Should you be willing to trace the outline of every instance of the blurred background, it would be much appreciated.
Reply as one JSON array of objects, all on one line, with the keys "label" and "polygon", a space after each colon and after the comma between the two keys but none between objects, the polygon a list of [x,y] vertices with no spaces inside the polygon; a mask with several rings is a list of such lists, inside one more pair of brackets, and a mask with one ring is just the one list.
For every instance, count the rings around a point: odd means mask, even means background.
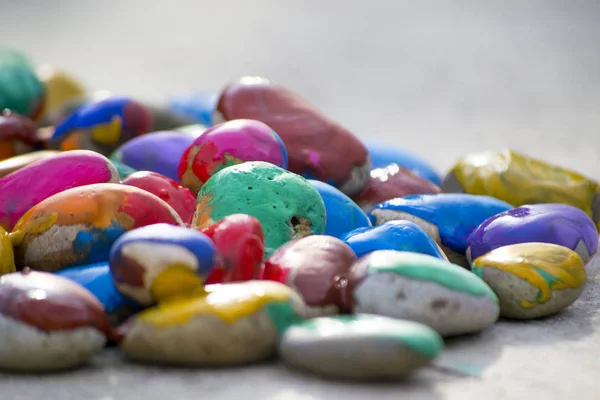
[{"label": "blurred background", "polygon": [[218,89],[229,81],[244,75],[260,75],[276,80],[298,92],[363,138],[377,138],[412,150],[424,156],[444,172],[462,153],[510,147],[600,179],[596,161],[600,135],[600,0],[561,1],[541,0],[480,1],[330,0],[179,0],[161,1],[139,0],[3,0],[0,15],[0,43],[24,49],[37,63],[48,63],[71,72],[93,89],[107,89],[146,100],[166,101],[170,95],[186,89]]}]

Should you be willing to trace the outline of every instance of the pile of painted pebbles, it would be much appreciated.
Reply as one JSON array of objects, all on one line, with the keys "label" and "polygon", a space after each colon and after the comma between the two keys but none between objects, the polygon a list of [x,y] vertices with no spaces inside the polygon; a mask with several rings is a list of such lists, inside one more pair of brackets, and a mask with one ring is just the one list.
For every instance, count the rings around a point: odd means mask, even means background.
[{"label": "pile of painted pebbles", "polygon": [[431,364],[444,351],[444,338],[490,330],[500,318],[528,320],[559,313],[578,299],[586,282],[586,265],[597,251],[600,209],[599,184],[579,174],[509,150],[465,155],[443,179],[429,163],[408,151],[373,142],[363,143],[351,132],[283,85],[258,77],[245,77],[224,86],[220,92],[197,91],[179,94],[162,105],[100,91],[91,91],[68,74],[48,66],[37,67],[19,51],[0,51],[0,370],[16,372],[55,371],[84,365],[107,346],[117,346],[129,362],[196,367],[241,365],[261,362],[278,356],[289,367],[333,378],[364,379],[399,378]]}]

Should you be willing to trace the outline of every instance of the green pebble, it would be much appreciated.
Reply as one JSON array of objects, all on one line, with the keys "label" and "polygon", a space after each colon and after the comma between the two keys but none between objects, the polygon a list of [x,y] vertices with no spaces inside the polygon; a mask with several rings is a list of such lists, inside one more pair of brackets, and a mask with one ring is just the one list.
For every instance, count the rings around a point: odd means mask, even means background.
[{"label": "green pebble", "polygon": [[32,117],[44,101],[45,90],[44,86],[37,76],[31,63],[25,55],[17,50],[4,48],[6,49],[0,49],[0,110],[7,108],[12,110],[20,114]]},{"label": "green pebble", "polygon": [[138,171],[121,162],[116,160],[115,153],[113,153],[113,155],[109,158],[112,163],[116,168],[119,174],[121,180],[123,180],[130,175]]}]

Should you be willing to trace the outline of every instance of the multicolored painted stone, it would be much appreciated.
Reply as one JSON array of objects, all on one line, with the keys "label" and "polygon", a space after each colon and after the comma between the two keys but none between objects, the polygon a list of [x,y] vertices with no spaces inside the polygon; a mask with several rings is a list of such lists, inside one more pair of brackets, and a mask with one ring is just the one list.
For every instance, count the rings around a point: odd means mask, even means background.
[{"label": "multicolored painted stone", "polygon": [[196,196],[187,188],[175,181],[161,174],[147,171],[140,171],[130,175],[121,182],[123,184],[137,187],[155,195],[169,204],[179,215],[186,225],[190,225],[195,211],[196,203]]},{"label": "multicolored painted stone", "polygon": [[378,205],[369,213],[375,226],[394,220],[408,220],[416,223],[440,246],[451,262],[466,267],[470,266],[465,255],[469,235],[485,220],[495,215],[513,208],[510,204],[492,197],[463,194],[443,194],[433,195],[416,195],[390,200]]},{"label": "multicolored painted stone", "polygon": [[149,112],[151,116],[153,129],[156,131],[170,131],[180,126],[188,125],[194,123],[195,119],[189,117],[175,112],[166,105],[158,104],[152,104],[144,101],[143,105]]},{"label": "multicolored painted stone", "polygon": [[393,146],[388,143],[372,140],[364,142],[371,159],[373,169],[385,168],[392,164],[395,164],[402,168],[409,170],[415,174],[433,183],[434,185],[439,186],[442,181],[442,177],[438,171],[426,160],[417,154],[405,149]]},{"label": "multicolored painted stone", "polygon": [[345,278],[356,257],[351,248],[341,240],[330,236],[320,235],[314,235],[287,243],[266,260],[263,279],[277,281],[285,284],[292,288],[300,294],[307,305],[311,316],[330,315],[351,311],[351,307],[343,289]]},{"label": "multicolored painted stone", "polygon": [[[112,98],[114,96],[110,91],[102,90],[89,92],[87,94],[70,99],[66,101],[51,114],[46,114],[44,119],[40,122],[42,126],[55,126],[60,124],[79,109],[83,107],[98,103],[98,102]],[[54,134],[53,128],[49,136]]]},{"label": "multicolored painted stone", "polygon": [[80,150],[60,153],[52,157],[37,161],[10,174],[0,179],[0,220],[0,225],[7,230],[11,230],[20,218],[31,208],[45,199],[70,188],[99,183],[114,183],[119,182],[119,177],[115,168],[106,157],[88,150]]},{"label": "multicolored painted stone", "polygon": [[129,359],[148,363],[193,366],[217,366],[243,364],[262,361],[271,357],[275,354],[280,336],[289,326],[302,320],[305,315],[305,306],[299,296],[291,289],[281,283],[266,281],[250,281],[248,282],[205,286],[206,291],[190,297],[182,297],[161,303],[136,315],[123,327],[124,337],[120,347]]},{"label": "multicolored painted stone", "polygon": [[128,232],[121,236],[113,245],[110,254],[110,270],[118,290],[123,294],[133,299],[145,306],[174,297],[184,295],[194,291],[202,286],[213,269],[215,260],[215,248],[210,239],[203,233],[187,228],[162,223],[143,227]]},{"label": "multicolored painted stone", "polygon": [[426,232],[416,224],[410,221],[391,221],[374,227],[359,228],[347,233],[341,239],[348,244],[359,258],[378,250],[392,250],[413,252],[425,254],[447,261],[448,259],[438,244],[428,236]]},{"label": "multicolored painted stone", "polygon": [[6,274],[17,271],[16,270],[14,255],[13,245],[8,233],[4,228],[0,227],[0,276]]},{"label": "multicolored painted stone", "polygon": [[443,336],[458,335],[480,331],[489,327],[495,323],[500,313],[498,299],[490,287],[475,275],[461,267],[427,255],[385,250],[372,253],[356,262],[348,275],[347,289],[354,302],[354,312],[375,314],[402,319],[412,320],[430,326]]},{"label": "multicolored painted stone", "polygon": [[4,177],[29,165],[35,162],[53,157],[61,152],[58,151],[50,150],[41,150],[17,156],[14,156],[1,161],[0,162],[0,178]]},{"label": "multicolored painted stone", "polygon": [[286,147],[275,131],[262,122],[253,120],[233,120],[215,126],[207,130],[194,140],[193,144],[186,149],[180,160],[178,173],[182,183],[196,193],[200,190],[203,184],[216,173],[227,167],[249,161],[261,161],[268,162],[284,169],[288,169],[288,157]]},{"label": "multicolored painted stone", "polygon": [[79,285],[65,278],[49,273],[23,271],[0,276],[0,349],[0,369],[21,372],[39,372],[69,369],[87,363],[93,356],[104,348],[108,336],[113,334],[106,318],[102,305],[91,293]]},{"label": "multicolored painted stone", "polygon": [[112,279],[108,261],[89,265],[78,266],[61,270],[56,273],[58,275],[68,279],[82,286],[93,294],[103,306],[109,322],[111,326],[118,326],[136,312],[140,310],[139,304],[123,295],[118,291]]},{"label": "multicolored painted stone", "polygon": [[86,94],[86,89],[81,83],[72,76],[67,73],[46,64],[38,67],[36,73],[39,79],[42,83],[45,89],[45,98],[43,112],[44,116],[48,116],[56,113],[62,107],[70,102],[79,98]]},{"label": "multicolored painted stone", "polygon": [[3,47],[0,51],[0,110],[9,109],[15,112],[29,117],[35,120],[41,115],[44,101],[45,91],[44,86],[37,77],[30,61],[26,55],[16,50]]},{"label": "multicolored painted stone", "polygon": [[179,182],[178,170],[180,159],[188,147],[193,143],[195,136],[185,133],[177,131],[165,131],[161,132],[154,132],[141,136],[135,138],[125,143],[109,156],[112,161],[120,162],[133,168],[139,171],[150,171],[159,173],[169,178]]},{"label": "multicolored painted stone", "polygon": [[518,207],[496,215],[484,221],[468,238],[467,259],[471,261],[497,248],[507,245],[530,242],[551,243],[564,246],[576,252],[582,259],[585,265],[596,252],[598,247],[598,232],[595,224],[582,210],[568,205],[560,204],[537,204]]},{"label": "multicolored painted stone", "polygon": [[265,234],[265,259],[286,242],[312,234],[323,234],[325,226],[325,209],[323,201],[316,189],[304,178],[269,163],[257,161],[235,165],[224,169],[211,177],[204,185],[198,195],[198,200],[192,226],[199,229],[203,229],[231,214],[243,213],[256,217],[260,222]]},{"label": "multicolored painted stone", "polygon": [[597,225],[600,223],[600,186],[597,182],[575,172],[564,168],[552,165],[511,150],[504,150],[495,152],[486,152],[469,154],[460,159],[454,166],[444,180],[441,188],[446,192],[464,192],[472,194],[487,195],[495,197],[515,206],[540,203],[560,203],[569,205],[579,208],[592,218]]},{"label": "multicolored painted stone", "polygon": [[152,127],[152,118],[148,110],[141,104],[127,97],[110,97],[105,99],[85,105],[79,108],[72,114],[57,125],[51,138],[51,145],[61,150],[87,149],[96,151],[108,157],[117,147],[133,138],[151,131]]},{"label": "multicolored painted stone", "polygon": [[191,118],[200,123],[207,126],[212,126],[212,116],[215,110],[219,97],[219,93],[214,91],[204,90],[200,91],[190,91],[179,94],[171,98],[169,104],[170,108],[176,112]]},{"label": "multicolored painted stone", "polygon": [[35,123],[27,117],[7,109],[0,110],[0,161],[8,158],[27,153],[34,150],[44,148],[45,142],[37,133],[37,127]]},{"label": "multicolored painted stone", "polygon": [[436,185],[425,179],[404,168],[400,167],[396,164],[392,164],[385,167],[372,170],[367,184],[359,194],[352,198],[365,212],[369,212],[374,206],[391,199],[412,195],[423,194],[436,194],[441,193],[441,189]]},{"label": "multicolored painted stone", "polygon": [[500,300],[501,317],[517,319],[532,319],[539,318],[557,313],[572,304],[582,294],[586,277],[584,263],[576,253],[567,247],[546,243],[521,243],[498,248],[474,260],[472,267],[473,272],[490,285]]},{"label": "multicolored painted stone", "polygon": [[262,274],[262,265],[264,254],[264,234],[260,222],[252,216],[244,214],[233,214],[225,217],[201,231],[213,241],[217,253],[214,268],[207,279],[206,284],[235,282],[259,279]]},{"label": "multicolored painted stone", "polygon": [[424,325],[418,323],[379,316],[362,314],[347,316],[322,317],[308,320],[300,324],[290,327],[284,334],[280,344],[279,353],[282,359],[287,365],[330,378],[357,379],[385,379],[400,378],[419,368],[426,366],[442,352],[444,347],[442,339],[436,332]]},{"label": "multicolored painted stone", "polygon": [[322,197],[326,211],[326,215],[325,234],[339,238],[348,232],[358,228],[372,226],[371,221],[355,202],[343,193],[334,187],[326,183],[315,180],[307,180],[312,184]]},{"label": "multicolored painted stone", "polygon": [[17,267],[22,268],[27,266],[33,269],[54,272],[71,266],[91,264],[108,260],[111,246],[123,233],[136,228],[157,223],[166,223],[183,226],[182,220],[167,203],[155,196],[141,189],[131,186],[109,183],[83,186],[63,191],[45,199],[27,211],[17,223],[10,236],[16,248],[15,256]]},{"label": "multicolored painted stone", "polygon": [[306,177],[326,182],[338,188],[349,196],[360,192],[368,180],[371,164],[366,148],[352,133],[323,114],[300,96],[281,85],[259,77],[246,77],[226,86],[221,93],[213,119],[213,124],[236,119],[254,119],[265,123],[277,132],[287,147],[289,157],[289,170]]}]

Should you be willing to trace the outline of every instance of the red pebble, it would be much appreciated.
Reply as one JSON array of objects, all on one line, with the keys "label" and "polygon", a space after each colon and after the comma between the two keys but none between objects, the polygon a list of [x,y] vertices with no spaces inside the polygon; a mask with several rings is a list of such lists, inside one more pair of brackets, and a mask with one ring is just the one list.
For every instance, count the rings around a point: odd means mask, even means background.
[{"label": "red pebble", "polygon": [[169,204],[176,211],[187,226],[190,225],[195,211],[196,203],[196,197],[193,192],[176,181],[158,173],[145,171],[140,171],[130,175],[120,183],[137,187],[155,195]]},{"label": "red pebble", "polygon": [[262,274],[262,262],[264,255],[264,234],[260,222],[254,217],[244,214],[232,214],[201,231],[214,241],[217,257],[214,269],[207,279],[206,284],[246,281],[260,278]]}]

